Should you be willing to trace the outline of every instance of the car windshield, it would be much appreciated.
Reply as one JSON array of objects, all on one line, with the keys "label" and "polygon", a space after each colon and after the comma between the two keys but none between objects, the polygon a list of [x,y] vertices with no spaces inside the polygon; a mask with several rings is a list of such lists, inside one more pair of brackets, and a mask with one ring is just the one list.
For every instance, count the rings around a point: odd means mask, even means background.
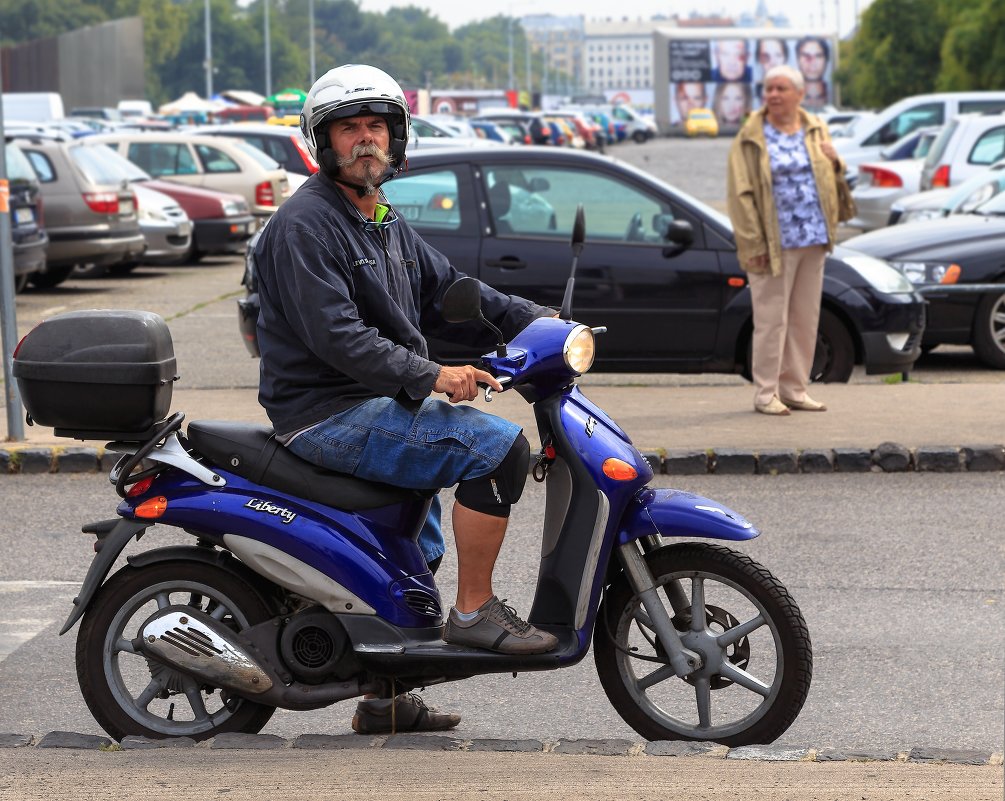
[{"label": "car windshield", "polygon": [[119,153],[106,145],[85,145],[84,147],[94,150],[100,150],[100,159],[118,165],[121,170],[125,173],[131,184],[141,181],[148,181],[152,180],[149,174],[143,168],[136,165],[124,156],[120,156]]},{"label": "car windshield", "polygon": [[104,144],[85,144],[70,148],[70,154],[76,164],[94,184],[115,184],[125,181],[149,180],[150,176]]},{"label": "car windshield", "polygon": [[13,182],[26,181],[36,181],[37,177],[29,161],[22,151],[14,143],[6,143],[5,156],[7,177]]},{"label": "car windshield", "polygon": [[999,192],[985,202],[973,209],[973,213],[982,215],[993,216],[1005,215],[1005,192]]},{"label": "car windshield", "polygon": [[232,142],[237,148],[256,161],[262,167],[267,170],[279,170],[280,164],[258,148],[242,140],[235,140]]}]

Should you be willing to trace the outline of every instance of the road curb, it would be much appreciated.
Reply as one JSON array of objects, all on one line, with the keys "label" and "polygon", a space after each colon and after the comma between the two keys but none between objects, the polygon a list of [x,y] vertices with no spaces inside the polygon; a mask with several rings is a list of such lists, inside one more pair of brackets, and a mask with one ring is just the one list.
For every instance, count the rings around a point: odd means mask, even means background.
[{"label": "road curb", "polygon": [[110,752],[158,749],[195,748],[213,750],[353,750],[366,749],[591,755],[636,758],[690,757],[755,761],[846,762],[887,762],[966,765],[995,767],[1003,765],[1003,753],[984,750],[916,747],[897,750],[827,747],[818,748],[780,745],[757,745],[732,748],[714,743],[671,741],[634,742],[626,739],[569,739],[541,740],[472,739],[445,734],[345,735],[303,734],[291,740],[268,734],[226,733],[198,743],[187,737],[156,740],[130,735],[117,743],[108,737],[55,730],[37,738],[30,735],[0,733],[0,749],[56,748]]},{"label": "road curb", "polygon": [[[897,443],[885,442],[872,449],[853,447],[839,447],[824,449],[683,449],[646,448],[640,451],[656,473],[671,475],[774,475],[789,474],[926,472],[1005,472],[1005,444],[937,445],[924,445],[913,448]],[[101,447],[75,446],[37,446],[12,444],[0,449],[0,475],[109,472],[120,455]]]}]

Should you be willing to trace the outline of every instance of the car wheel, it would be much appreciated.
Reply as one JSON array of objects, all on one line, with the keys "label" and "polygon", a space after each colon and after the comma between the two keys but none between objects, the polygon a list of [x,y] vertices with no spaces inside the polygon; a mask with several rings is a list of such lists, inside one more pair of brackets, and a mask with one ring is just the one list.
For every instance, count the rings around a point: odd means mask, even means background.
[{"label": "car wheel", "polygon": [[15,276],[14,285],[15,294],[22,292],[27,287],[31,273],[23,273]]},{"label": "car wheel", "polygon": [[[825,383],[847,382],[850,378],[854,367],[855,351],[851,335],[838,317],[827,309],[821,309],[816,350],[810,376],[810,381]],[[752,330],[747,342],[746,360],[740,374],[748,381],[752,381]]]},{"label": "car wheel", "polygon": [[810,377],[811,381],[826,383],[847,382],[851,376],[854,366],[855,352],[852,337],[843,323],[835,314],[826,309],[821,309],[816,349]]},{"label": "car wheel", "polygon": [[1005,369],[1005,294],[998,295],[985,295],[978,305],[972,342],[975,353],[984,364],[995,369]]},{"label": "car wheel", "polygon": [[59,267],[48,267],[45,272],[37,272],[31,274],[30,281],[35,287],[44,288],[49,288],[54,287],[63,282],[69,277],[74,268],[73,264]]},{"label": "car wheel", "polygon": [[108,266],[107,270],[110,275],[117,276],[124,276],[129,274],[140,265],[136,262],[120,262],[120,263]]},{"label": "car wheel", "polygon": [[644,144],[648,138],[644,132],[640,131],[635,131],[632,135],[633,140],[638,144]]}]

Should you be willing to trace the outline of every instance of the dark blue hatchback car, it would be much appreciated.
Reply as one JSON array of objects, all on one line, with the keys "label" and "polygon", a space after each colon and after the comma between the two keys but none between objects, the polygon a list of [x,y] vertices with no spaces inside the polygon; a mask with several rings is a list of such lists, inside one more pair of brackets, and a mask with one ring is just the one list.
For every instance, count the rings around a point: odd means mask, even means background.
[{"label": "dark blue hatchback car", "polygon": [[[749,351],[752,328],[751,300],[745,273],[738,266],[730,222],[723,214],[651,176],[614,158],[561,148],[531,146],[518,148],[443,148],[410,154],[407,171],[382,187],[392,206],[428,243],[445,254],[458,269],[502,291],[559,308],[571,265],[570,238],[577,204],[585,206],[586,242],[578,263],[573,310],[578,322],[609,328],[596,357],[596,370],[623,372],[720,372],[749,374]],[[868,374],[908,371],[920,354],[926,304],[903,275],[880,259],[838,248],[826,262],[822,309],[813,378],[820,381],[847,381],[855,364],[863,364]],[[242,299],[241,330],[250,351],[257,355],[254,326],[257,315],[253,260],[249,258],[246,299]],[[447,342],[430,340],[432,352],[443,362],[471,361],[479,355]]]},{"label": "dark blue hatchback car", "polygon": [[43,227],[41,194],[39,181],[28,159],[16,144],[8,141],[5,146],[5,163],[10,192],[9,203],[14,261],[15,291],[22,291],[27,284],[31,274],[42,269],[45,264],[48,237]]}]

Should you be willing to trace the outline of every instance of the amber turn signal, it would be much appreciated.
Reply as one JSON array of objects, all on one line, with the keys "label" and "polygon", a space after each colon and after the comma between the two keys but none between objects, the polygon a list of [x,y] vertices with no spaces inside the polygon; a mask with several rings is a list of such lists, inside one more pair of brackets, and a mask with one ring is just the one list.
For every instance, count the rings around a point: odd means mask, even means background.
[{"label": "amber turn signal", "polygon": [[612,457],[605,460],[603,467],[603,472],[609,478],[619,481],[627,481],[632,480],[638,477],[638,471],[631,465],[622,460]]},{"label": "amber turn signal", "polygon": [[956,284],[961,274],[961,269],[959,265],[954,263],[949,265],[945,273],[940,282],[942,284]]},{"label": "amber turn signal", "polygon": [[163,496],[158,496],[147,500],[135,507],[134,512],[135,516],[144,519],[153,519],[161,517],[167,509],[167,499]]},{"label": "amber turn signal", "polygon": [[744,278],[736,276],[727,278],[727,282],[728,286],[738,288],[742,288],[746,283]]}]

